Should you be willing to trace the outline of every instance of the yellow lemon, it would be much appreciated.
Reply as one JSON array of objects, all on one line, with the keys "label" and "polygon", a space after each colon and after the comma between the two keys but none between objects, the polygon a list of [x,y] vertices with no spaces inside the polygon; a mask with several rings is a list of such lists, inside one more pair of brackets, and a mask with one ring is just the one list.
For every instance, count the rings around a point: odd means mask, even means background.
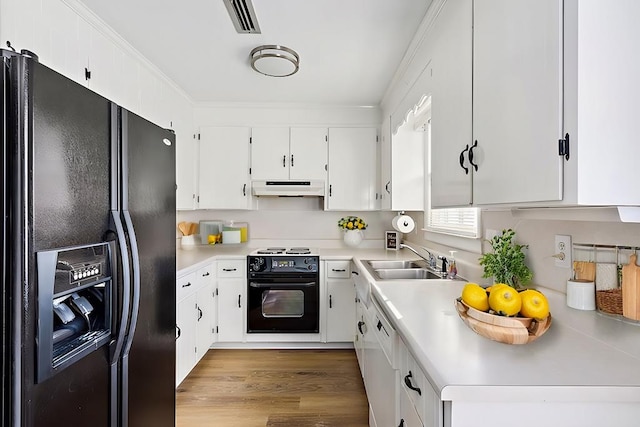
[{"label": "yellow lemon", "polygon": [[469,306],[478,310],[486,312],[489,308],[488,297],[486,292],[484,288],[475,283],[468,283],[464,286],[461,297],[463,302],[464,302]]},{"label": "yellow lemon", "polygon": [[525,317],[529,317],[541,320],[545,319],[549,314],[549,307],[547,299],[540,291],[529,289],[520,293],[522,301],[522,306],[520,312],[521,315]]},{"label": "yellow lemon", "polygon": [[496,285],[494,285],[488,299],[490,308],[496,312],[496,314],[507,316],[514,316],[520,312],[522,301],[519,293],[511,287],[507,285],[499,286],[496,290]]}]

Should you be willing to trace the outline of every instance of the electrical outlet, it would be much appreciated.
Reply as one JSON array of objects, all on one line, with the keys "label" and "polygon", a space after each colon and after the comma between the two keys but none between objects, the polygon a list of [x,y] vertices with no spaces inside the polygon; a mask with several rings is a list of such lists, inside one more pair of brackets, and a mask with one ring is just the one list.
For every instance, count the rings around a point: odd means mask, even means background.
[{"label": "electrical outlet", "polygon": [[571,240],[571,236],[565,235],[555,235],[555,248],[554,254],[556,267],[567,268],[571,268],[571,255],[572,249]]}]

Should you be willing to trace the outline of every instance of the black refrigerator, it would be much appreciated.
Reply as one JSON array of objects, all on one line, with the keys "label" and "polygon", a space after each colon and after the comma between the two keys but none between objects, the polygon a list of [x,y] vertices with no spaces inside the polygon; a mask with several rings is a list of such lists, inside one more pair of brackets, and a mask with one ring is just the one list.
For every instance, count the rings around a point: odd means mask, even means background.
[{"label": "black refrigerator", "polygon": [[2,100],[2,262],[2,426],[175,426],[175,135],[134,114],[39,63],[36,54],[0,49]]}]

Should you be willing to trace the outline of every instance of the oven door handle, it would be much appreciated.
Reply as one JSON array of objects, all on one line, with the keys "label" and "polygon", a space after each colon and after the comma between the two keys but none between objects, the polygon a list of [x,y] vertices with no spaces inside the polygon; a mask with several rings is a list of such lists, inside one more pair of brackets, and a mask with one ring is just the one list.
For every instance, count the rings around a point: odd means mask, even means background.
[{"label": "oven door handle", "polygon": [[249,286],[255,288],[287,288],[310,287],[317,286],[317,282],[306,282],[302,283],[298,282],[292,283],[271,283],[273,282],[265,283],[260,283],[251,281],[253,282],[249,282]]}]

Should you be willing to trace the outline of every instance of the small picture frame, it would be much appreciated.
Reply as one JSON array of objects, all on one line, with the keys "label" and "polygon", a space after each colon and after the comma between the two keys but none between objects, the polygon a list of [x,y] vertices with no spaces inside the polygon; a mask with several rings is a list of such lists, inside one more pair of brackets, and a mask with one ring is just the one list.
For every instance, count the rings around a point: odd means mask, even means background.
[{"label": "small picture frame", "polygon": [[401,239],[401,233],[397,231],[386,231],[385,234],[385,248],[388,250],[398,250],[400,249]]}]

